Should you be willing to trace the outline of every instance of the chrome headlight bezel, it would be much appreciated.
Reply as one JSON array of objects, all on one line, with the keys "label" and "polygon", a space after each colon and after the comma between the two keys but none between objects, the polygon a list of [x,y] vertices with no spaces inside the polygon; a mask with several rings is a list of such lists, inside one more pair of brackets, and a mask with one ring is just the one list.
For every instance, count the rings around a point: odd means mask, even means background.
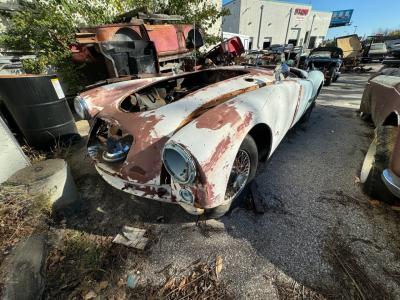
[{"label": "chrome headlight bezel", "polygon": [[[174,180],[175,181],[181,184],[188,184],[193,183],[197,175],[195,162],[191,154],[184,148],[178,144],[170,143],[165,145],[162,156],[163,163],[167,171]],[[178,175],[176,171],[169,161],[171,158],[168,159],[168,151],[173,151],[177,153],[185,163],[186,167],[186,174],[185,178],[182,178],[182,175]]]},{"label": "chrome headlight bezel", "polygon": [[89,110],[88,105],[86,101],[82,96],[79,95],[74,98],[74,109],[76,113],[81,119],[85,120],[89,120],[90,118]]}]

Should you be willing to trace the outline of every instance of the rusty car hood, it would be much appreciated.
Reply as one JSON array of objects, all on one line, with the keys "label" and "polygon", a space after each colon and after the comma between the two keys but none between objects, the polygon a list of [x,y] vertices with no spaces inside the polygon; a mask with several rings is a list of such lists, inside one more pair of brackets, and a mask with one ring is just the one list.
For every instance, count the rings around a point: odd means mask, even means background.
[{"label": "rusty car hood", "polygon": [[[205,112],[210,110],[241,94],[258,89],[273,82],[273,72],[268,70],[256,69],[252,69],[248,74],[238,76],[207,86],[196,91],[175,102],[150,111],[132,113],[123,111],[118,108],[118,100],[121,99],[122,92],[118,91],[112,103],[108,105],[98,114],[98,118],[115,125],[132,135],[134,141],[126,159],[123,165],[113,170],[113,174],[135,183],[144,184],[159,184],[162,165],[162,161],[161,157],[163,148],[168,139],[187,124],[200,116]],[[224,118],[221,117],[217,122],[224,122]],[[199,140],[199,143],[204,142]]]},{"label": "rusty car hood", "polygon": [[132,80],[119,82],[105,85],[91,89],[87,91],[80,93],[80,95],[83,99],[87,100],[89,113],[92,118],[98,113],[106,106],[120,101],[126,97],[131,94],[136,90],[147,86],[157,81],[161,80],[166,78],[161,76],[159,77],[155,77],[139,79]]}]

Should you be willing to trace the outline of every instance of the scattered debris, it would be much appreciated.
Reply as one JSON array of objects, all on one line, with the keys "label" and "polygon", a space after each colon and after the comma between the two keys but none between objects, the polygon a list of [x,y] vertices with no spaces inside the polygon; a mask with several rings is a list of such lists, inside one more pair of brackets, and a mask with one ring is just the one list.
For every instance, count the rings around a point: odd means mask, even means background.
[{"label": "scattered debris", "polygon": [[128,288],[134,289],[137,285],[139,280],[139,276],[138,276],[135,274],[129,274],[127,280],[127,287],[130,287]]},{"label": "scattered debris", "polygon": [[337,298],[348,299],[348,298],[355,299],[390,299],[390,297],[377,281],[373,280],[367,272],[364,267],[360,265],[360,261],[352,251],[351,247],[343,240],[340,239],[335,232],[331,235],[336,237],[327,242],[326,247],[329,259],[337,275],[336,275],[343,288],[341,297]]},{"label": "scattered debris", "polygon": [[97,297],[97,295],[94,291],[90,291],[84,296],[84,300],[89,300]]},{"label": "scattered debris", "polygon": [[143,237],[147,230],[126,226],[125,225],[122,231],[122,234],[119,234],[114,238],[113,243],[121,244],[130,247],[142,250],[146,247],[149,238]]},{"label": "scattered debris", "polygon": [[215,271],[217,279],[218,279],[218,276],[222,269],[223,261],[222,257],[219,254],[216,258],[215,267]]},{"label": "scattered debris", "polygon": [[270,277],[264,274],[264,278],[268,281],[271,281],[276,290],[277,295],[280,300],[302,299],[315,300],[325,300],[326,298],[321,294],[301,284],[290,278],[288,279],[280,278],[282,277],[277,275]]},{"label": "scattered debris", "polygon": [[108,281],[101,281],[99,284],[99,289],[102,290],[106,288],[107,288],[108,284]]},{"label": "scattered debris", "polygon": [[195,261],[188,266],[180,270],[171,269],[173,268],[170,264],[158,273],[163,273],[166,277],[163,284],[155,287],[150,285],[140,286],[133,290],[131,296],[132,299],[163,299],[167,300],[172,299],[234,299],[227,291],[226,288],[222,282],[219,282],[219,275],[222,269],[222,257],[218,255],[214,259],[204,262],[199,259]]}]

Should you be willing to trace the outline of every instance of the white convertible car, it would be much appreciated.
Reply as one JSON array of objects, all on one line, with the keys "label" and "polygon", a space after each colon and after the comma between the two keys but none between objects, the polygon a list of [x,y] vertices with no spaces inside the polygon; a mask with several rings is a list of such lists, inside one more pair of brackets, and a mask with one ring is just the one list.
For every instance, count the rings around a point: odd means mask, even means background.
[{"label": "white convertible car", "polygon": [[254,178],[259,160],[268,159],[290,129],[298,122],[308,118],[323,84],[324,76],[320,71],[307,72],[293,68],[287,69],[285,76],[274,74],[274,70],[252,67],[222,67],[181,74],[174,76],[132,80],[103,86],[84,92],[75,99],[75,110],[84,118],[91,119],[91,130],[88,145],[88,151],[102,177],[114,187],[141,197],[176,203],[192,214],[205,214],[211,217],[219,217],[228,211],[232,202],[243,190],[246,185]]}]

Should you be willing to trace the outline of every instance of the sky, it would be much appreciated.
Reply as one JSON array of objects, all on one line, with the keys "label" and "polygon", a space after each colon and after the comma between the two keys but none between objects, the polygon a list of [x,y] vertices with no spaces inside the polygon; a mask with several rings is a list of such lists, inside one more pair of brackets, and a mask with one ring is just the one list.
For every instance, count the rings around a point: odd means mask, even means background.
[{"label": "sky", "polygon": [[[327,38],[334,38],[335,36],[339,36],[353,34],[355,30],[358,35],[362,36],[366,35],[367,36],[372,34],[380,28],[387,29],[400,28],[400,0],[320,0],[290,0],[287,2],[294,2],[307,4],[311,4],[314,10],[327,11],[354,9],[352,17],[352,24],[349,26],[334,28],[329,29],[327,36]],[[223,4],[229,1],[227,0],[223,0]]]}]

